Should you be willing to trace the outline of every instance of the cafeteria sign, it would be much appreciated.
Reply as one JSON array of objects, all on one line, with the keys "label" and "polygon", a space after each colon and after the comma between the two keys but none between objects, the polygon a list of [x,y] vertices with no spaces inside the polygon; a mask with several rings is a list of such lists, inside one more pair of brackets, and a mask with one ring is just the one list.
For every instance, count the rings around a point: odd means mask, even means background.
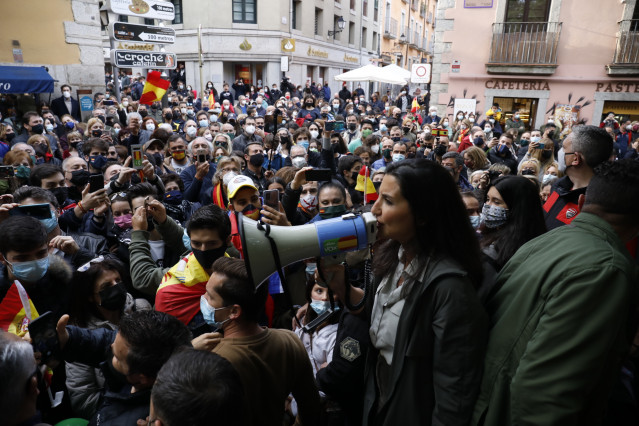
[{"label": "cafeteria sign", "polygon": [[122,68],[139,67],[157,69],[175,69],[177,59],[174,53],[157,52],[137,51],[123,50],[115,49],[111,51],[111,63],[117,67]]}]

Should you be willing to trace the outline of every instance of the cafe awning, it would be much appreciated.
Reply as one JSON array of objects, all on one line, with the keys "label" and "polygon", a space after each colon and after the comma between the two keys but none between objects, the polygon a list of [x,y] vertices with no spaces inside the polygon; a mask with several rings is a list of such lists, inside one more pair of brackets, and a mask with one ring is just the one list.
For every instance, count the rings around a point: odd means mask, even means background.
[{"label": "cafe awning", "polygon": [[43,67],[11,66],[0,66],[0,93],[7,94],[32,93],[50,93],[54,91],[54,80]]}]

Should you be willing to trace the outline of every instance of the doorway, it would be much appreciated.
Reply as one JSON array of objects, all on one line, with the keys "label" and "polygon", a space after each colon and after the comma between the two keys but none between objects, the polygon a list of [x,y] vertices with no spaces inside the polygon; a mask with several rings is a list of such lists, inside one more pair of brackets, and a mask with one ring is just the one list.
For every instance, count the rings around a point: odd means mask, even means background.
[{"label": "doorway", "polygon": [[521,111],[520,118],[524,123],[527,131],[534,129],[534,120],[536,116],[539,102],[539,99],[535,98],[521,98],[499,97],[494,97],[493,103],[498,103],[502,111],[502,115],[500,125],[504,128],[507,119],[511,118],[515,111]]}]

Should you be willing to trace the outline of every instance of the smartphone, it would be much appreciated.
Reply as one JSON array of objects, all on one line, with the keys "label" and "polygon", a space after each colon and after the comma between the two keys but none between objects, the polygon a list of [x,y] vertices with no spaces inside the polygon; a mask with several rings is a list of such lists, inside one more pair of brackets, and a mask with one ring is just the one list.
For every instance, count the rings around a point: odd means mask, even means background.
[{"label": "smartphone", "polygon": [[113,105],[116,103],[112,100],[103,99],[102,103],[104,104],[102,105]]},{"label": "smartphone", "polygon": [[545,147],[545,143],[539,142],[538,145],[537,149],[542,149],[542,151]]},{"label": "smartphone", "polygon": [[51,207],[49,203],[39,203],[41,204],[24,205],[15,207],[10,210],[9,214],[13,216],[30,216],[40,220],[49,219],[52,217]]},{"label": "smartphone", "polygon": [[13,177],[15,172],[14,167],[12,166],[0,166],[0,178],[6,178]]},{"label": "smartphone", "polygon": [[322,169],[319,168],[306,171],[305,176],[306,181],[315,181],[322,182],[331,180],[331,170],[327,168]]},{"label": "smartphone", "polygon": [[334,131],[335,127],[335,121],[329,121],[325,122],[325,131]]},{"label": "smartphone", "polygon": [[333,130],[336,132],[343,132],[345,129],[345,122],[343,121],[335,121],[334,128]]},{"label": "smartphone", "polygon": [[92,193],[104,188],[104,178],[102,174],[92,174],[89,178],[89,192]]},{"label": "smartphone", "polygon": [[196,153],[197,158],[197,162],[201,164],[201,163],[205,163],[207,160],[207,151],[203,149],[199,149]]},{"label": "smartphone", "polygon": [[265,204],[266,205],[277,210],[279,210],[279,191],[277,190],[265,190],[263,193],[263,197]]},{"label": "smartphone", "polygon": [[41,352],[43,362],[46,362],[53,358],[60,358],[56,356],[59,351],[59,343],[56,328],[58,320],[50,310],[29,323],[28,328],[29,334],[32,340],[32,345],[34,349],[34,352]]},{"label": "smartphone", "polygon": [[134,144],[136,145],[131,145],[132,165],[133,169],[139,170],[143,169],[143,160],[144,158],[142,150],[143,146],[140,144]]}]

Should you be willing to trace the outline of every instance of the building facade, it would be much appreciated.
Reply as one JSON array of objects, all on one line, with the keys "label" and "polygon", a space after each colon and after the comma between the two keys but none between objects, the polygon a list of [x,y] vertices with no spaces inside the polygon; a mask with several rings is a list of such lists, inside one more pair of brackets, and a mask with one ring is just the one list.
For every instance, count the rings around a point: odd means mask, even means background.
[{"label": "building facade", "polygon": [[434,49],[434,34],[437,0],[380,0],[382,16],[382,34],[380,58],[383,65],[394,64],[410,70],[412,65],[416,63],[431,63]]},{"label": "building facade", "polygon": [[[163,46],[167,52],[175,52],[179,61],[185,64],[186,82],[199,91],[209,79],[220,90],[224,82],[231,84],[241,78],[246,84],[263,85],[280,84],[283,75],[289,76],[293,83],[304,85],[306,81],[323,82],[327,81],[334,93],[341,85],[334,80],[335,76],[349,70],[365,65],[378,56],[380,24],[376,2],[355,0],[172,0],[176,10],[175,20],[163,24],[176,29],[176,44]],[[200,24],[202,51],[202,82],[200,78],[198,35]],[[338,21],[344,21],[344,29],[340,31]],[[108,39],[105,32],[104,48],[108,47]],[[128,17],[131,23],[140,18]]]},{"label": "building facade", "polygon": [[550,119],[559,120],[566,131],[577,121],[585,119],[590,124],[598,125],[604,113],[612,110],[619,119],[639,119],[639,8],[636,0],[612,1],[603,4],[594,0],[571,1],[567,0],[439,0],[436,14],[437,24],[435,35],[431,105],[437,105],[440,114],[453,115],[456,99],[470,106],[473,99],[477,100],[475,110],[483,116],[495,101],[504,110],[503,121],[515,110],[520,110],[528,128],[538,128]]}]

